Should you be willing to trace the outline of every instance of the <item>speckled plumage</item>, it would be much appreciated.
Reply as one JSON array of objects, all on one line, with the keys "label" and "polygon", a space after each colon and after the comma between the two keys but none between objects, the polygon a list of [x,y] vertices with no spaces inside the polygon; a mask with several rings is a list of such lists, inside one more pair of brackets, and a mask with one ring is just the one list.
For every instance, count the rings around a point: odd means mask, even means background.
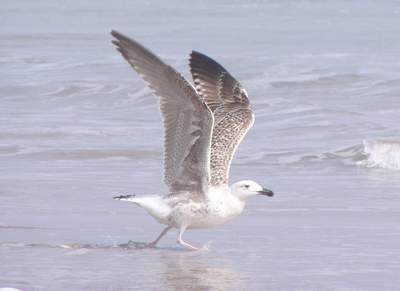
[{"label": "speckled plumage", "polygon": [[240,83],[229,74],[225,68],[210,58],[194,50],[191,54],[189,63],[196,89],[199,94],[207,104],[213,113],[215,119],[213,129],[211,145],[211,156],[210,165],[211,179],[210,184],[214,186],[228,184],[230,164],[238,145],[254,122],[254,115],[249,105],[247,93],[243,88]]},{"label": "speckled plumage", "polygon": [[172,227],[180,229],[179,243],[190,248],[195,248],[182,240],[183,231],[188,228],[203,228],[212,227],[225,223],[242,212],[248,193],[262,192],[261,186],[251,181],[246,184],[236,186],[232,189],[228,186],[229,172],[231,161],[237,147],[254,121],[254,115],[249,106],[247,94],[239,82],[235,79],[219,64],[203,54],[193,51],[190,57],[190,68],[195,84],[195,88],[175,70],[137,42],[113,30],[112,35],[116,38],[113,42],[122,55],[148,84],[155,94],[160,97],[160,109],[163,117],[165,134],[164,169],[164,179],[170,191],[166,196],[120,196],[115,198],[133,202],[145,209],[158,221],[168,226],[153,243],[155,245],[162,236]]},{"label": "speckled plumage", "polygon": [[210,163],[211,171],[211,185],[216,186],[223,184],[228,184],[230,165],[235,151],[237,147],[249,128],[250,128],[254,121],[253,113],[248,109],[240,109],[234,110],[227,113],[222,117],[214,127],[211,146],[211,159]]}]

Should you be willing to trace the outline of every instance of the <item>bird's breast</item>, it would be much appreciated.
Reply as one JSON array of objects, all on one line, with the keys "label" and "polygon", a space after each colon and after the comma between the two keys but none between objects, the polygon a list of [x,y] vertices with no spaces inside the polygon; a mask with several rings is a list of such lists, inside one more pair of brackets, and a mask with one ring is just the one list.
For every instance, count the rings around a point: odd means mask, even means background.
[{"label": "bird's breast", "polygon": [[175,207],[173,215],[175,223],[177,227],[184,226],[188,228],[211,228],[225,223],[237,216],[242,212],[244,205],[237,198],[232,196],[233,197],[226,197],[222,199],[222,197],[213,197],[201,202],[193,202],[183,203]]}]

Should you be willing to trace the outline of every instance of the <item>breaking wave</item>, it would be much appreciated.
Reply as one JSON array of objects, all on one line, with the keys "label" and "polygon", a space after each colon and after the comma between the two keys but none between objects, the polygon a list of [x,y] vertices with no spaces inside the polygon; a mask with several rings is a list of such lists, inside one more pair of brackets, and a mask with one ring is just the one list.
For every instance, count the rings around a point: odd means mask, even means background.
[{"label": "breaking wave", "polygon": [[266,160],[268,163],[285,164],[295,164],[299,163],[303,164],[316,163],[323,163],[329,161],[338,161],[342,164],[348,166],[354,166],[356,165],[371,168],[379,168],[400,170],[400,140],[372,140],[368,141],[364,140],[362,143],[341,149],[327,152],[306,152],[284,151],[262,153],[258,153],[250,155],[240,161],[237,161],[236,164],[250,164],[264,163]]},{"label": "breaking wave", "polygon": [[363,141],[363,153],[366,158],[357,163],[368,167],[376,167],[390,169],[400,170],[400,140],[374,140],[370,141]]}]

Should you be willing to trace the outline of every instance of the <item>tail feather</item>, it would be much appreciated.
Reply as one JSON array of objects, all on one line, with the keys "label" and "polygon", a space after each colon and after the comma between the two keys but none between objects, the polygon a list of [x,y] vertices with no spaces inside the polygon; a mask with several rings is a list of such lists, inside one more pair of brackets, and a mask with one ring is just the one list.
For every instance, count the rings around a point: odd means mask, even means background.
[{"label": "tail feather", "polygon": [[119,195],[121,196],[116,196],[112,198],[116,200],[125,201],[136,202],[135,199],[136,195]]},{"label": "tail feather", "polygon": [[171,208],[161,196],[141,196],[137,197],[136,195],[119,195],[121,196],[112,197],[116,200],[132,202],[139,206],[143,208],[159,222],[164,224],[169,225],[168,218],[171,212]]}]

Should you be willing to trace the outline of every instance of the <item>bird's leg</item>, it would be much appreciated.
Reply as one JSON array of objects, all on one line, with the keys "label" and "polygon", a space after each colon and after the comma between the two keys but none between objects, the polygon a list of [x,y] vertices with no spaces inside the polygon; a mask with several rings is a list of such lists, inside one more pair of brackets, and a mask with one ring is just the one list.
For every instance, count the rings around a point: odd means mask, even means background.
[{"label": "bird's leg", "polygon": [[149,243],[149,247],[155,247],[156,245],[159,241],[159,240],[173,227],[169,226],[165,228],[160,234],[153,242]]},{"label": "bird's leg", "polygon": [[119,245],[125,248],[129,248],[133,246],[136,250],[137,249],[154,248],[158,242],[158,241],[173,227],[169,226],[165,228],[161,233],[153,242],[149,243],[139,242],[135,242],[130,240],[127,244]]},{"label": "bird's leg", "polygon": [[192,245],[186,242],[182,239],[182,236],[186,228],[181,228],[179,232],[179,237],[178,235],[177,243],[178,243],[183,246],[192,250],[199,250],[199,248]]}]

